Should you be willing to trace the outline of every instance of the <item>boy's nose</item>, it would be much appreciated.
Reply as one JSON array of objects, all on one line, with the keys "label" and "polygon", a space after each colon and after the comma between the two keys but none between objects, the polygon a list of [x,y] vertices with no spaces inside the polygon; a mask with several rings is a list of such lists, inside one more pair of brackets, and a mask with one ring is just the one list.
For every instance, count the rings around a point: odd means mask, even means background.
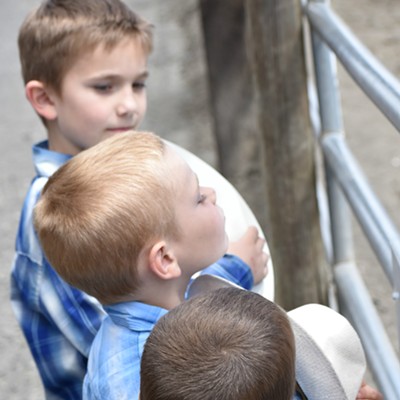
[{"label": "boy's nose", "polygon": [[209,200],[214,204],[216,204],[216,202],[217,198],[216,193],[214,189],[209,187],[205,187],[203,190]]},{"label": "boy's nose", "polygon": [[138,103],[135,94],[130,91],[130,93],[124,93],[121,97],[117,106],[117,112],[118,116],[122,116],[131,115],[135,113],[137,109],[137,105]]}]

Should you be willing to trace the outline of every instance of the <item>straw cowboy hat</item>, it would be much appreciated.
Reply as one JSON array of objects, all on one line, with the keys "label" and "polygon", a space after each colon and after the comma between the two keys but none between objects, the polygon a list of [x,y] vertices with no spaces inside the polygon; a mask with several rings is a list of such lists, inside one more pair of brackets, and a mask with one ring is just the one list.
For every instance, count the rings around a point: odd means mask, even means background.
[{"label": "straw cowboy hat", "polygon": [[[287,312],[294,333],[296,346],[296,380],[308,400],[355,400],[361,385],[366,368],[366,361],[363,349],[358,335],[346,318],[328,307],[317,304],[308,304]],[[240,287],[224,279],[209,275],[200,275],[193,281],[188,291],[188,297],[218,289],[222,287]]]}]

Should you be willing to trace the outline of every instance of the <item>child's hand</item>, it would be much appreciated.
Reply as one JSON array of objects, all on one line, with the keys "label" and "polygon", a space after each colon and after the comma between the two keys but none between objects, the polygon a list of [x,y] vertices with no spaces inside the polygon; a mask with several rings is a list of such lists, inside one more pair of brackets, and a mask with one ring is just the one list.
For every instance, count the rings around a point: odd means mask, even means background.
[{"label": "child's hand", "polygon": [[363,380],[361,387],[357,395],[356,399],[359,400],[383,400],[383,398],[382,394],[375,389],[368,385],[367,385],[365,381]]},{"label": "child's hand", "polygon": [[227,252],[235,255],[242,259],[246,263],[248,264],[252,271],[255,284],[259,283],[268,273],[267,263],[269,259],[269,255],[264,250],[265,239],[259,236],[258,229],[252,226],[247,229],[245,234],[238,240],[234,242],[230,242]]}]

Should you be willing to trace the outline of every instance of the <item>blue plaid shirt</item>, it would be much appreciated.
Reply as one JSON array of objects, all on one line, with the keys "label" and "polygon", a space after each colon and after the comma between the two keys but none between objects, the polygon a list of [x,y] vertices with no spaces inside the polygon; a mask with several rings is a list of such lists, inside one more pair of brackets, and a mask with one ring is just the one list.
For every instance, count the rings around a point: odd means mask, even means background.
[{"label": "blue plaid shirt", "polygon": [[[33,157],[36,173],[25,199],[16,240],[16,252],[11,275],[11,301],[14,312],[24,334],[39,371],[48,399],[80,399],[82,394],[82,384],[87,366],[87,360],[92,342],[106,314],[96,299],[72,287],[63,281],[48,263],[44,256],[33,226],[32,213],[42,189],[50,176],[71,157],[48,150],[48,143],[45,141],[33,146]],[[249,268],[234,256],[225,256],[222,264],[216,264],[203,271],[232,280],[246,288],[252,288],[253,279]],[[224,266],[226,262],[236,271],[232,276]]]},{"label": "blue plaid shirt", "polygon": [[[138,399],[140,384],[140,362],[144,345],[149,335],[159,318],[166,314],[168,310],[138,302],[125,302],[104,307],[108,315],[105,319],[93,343],[89,358],[88,369],[83,388],[83,400],[100,400],[104,399],[111,400]],[[233,256],[225,256],[212,266],[202,271],[202,273],[212,273],[225,278],[247,289],[251,288],[253,280],[249,267],[238,258]]]},{"label": "blue plaid shirt", "polygon": [[16,252],[11,277],[11,301],[14,312],[27,341],[39,371],[45,390],[46,398],[55,399],[80,399],[82,390],[82,383],[86,369],[87,359],[91,344],[105,315],[105,313],[97,300],[74,288],[64,282],[46,261],[33,226],[32,212],[41,191],[48,179],[70,156],[54,152],[48,150],[47,142],[42,142],[32,148],[36,175],[31,184],[23,205],[16,241]]}]

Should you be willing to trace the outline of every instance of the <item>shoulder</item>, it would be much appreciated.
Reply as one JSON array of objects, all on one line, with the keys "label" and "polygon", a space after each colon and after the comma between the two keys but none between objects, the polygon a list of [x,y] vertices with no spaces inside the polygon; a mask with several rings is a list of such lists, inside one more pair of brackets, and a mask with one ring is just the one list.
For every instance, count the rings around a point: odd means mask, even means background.
[{"label": "shoulder", "polygon": [[35,178],[32,182],[25,197],[21,213],[16,243],[16,249],[17,253],[26,256],[34,262],[39,264],[42,263],[43,256],[40,244],[36,235],[33,222],[33,215],[34,209],[42,190],[48,179],[43,177],[39,178]]},{"label": "shoulder", "polygon": [[96,335],[91,347],[89,358],[88,371],[101,371],[106,374],[115,368],[123,369],[137,359],[140,363],[141,350],[139,345],[141,333],[120,325],[115,324],[107,314]]},{"label": "shoulder", "polygon": [[53,173],[70,159],[73,156],[53,151],[48,148],[48,141],[43,141],[33,146],[33,160],[36,173],[37,177],[44,177],[49,178]]},{"label": "shoulder", "polygon": [[85,377],[83,385],[83,399],[105,399],[110,400],[133,399],[138,399],[140,388],[140,378],[139,367],[136,373],[132,373],[130,370],[120,371],[116,371],[112,374],[97,377],[96,379],[91,379],[88,373]]},{"label": "shoulder", "polygon": [[92,398],[105,398],[109,399],[136,398],[139,391],[140,371],[140,362],[142,351],[138,345],[140,338],[140,333],[132,331],[124,327],[114,324],[111,319],[107,316],[95,338],[90,351],[87,373],[85,378],[84,387],[84,393],[91,393]]}]

